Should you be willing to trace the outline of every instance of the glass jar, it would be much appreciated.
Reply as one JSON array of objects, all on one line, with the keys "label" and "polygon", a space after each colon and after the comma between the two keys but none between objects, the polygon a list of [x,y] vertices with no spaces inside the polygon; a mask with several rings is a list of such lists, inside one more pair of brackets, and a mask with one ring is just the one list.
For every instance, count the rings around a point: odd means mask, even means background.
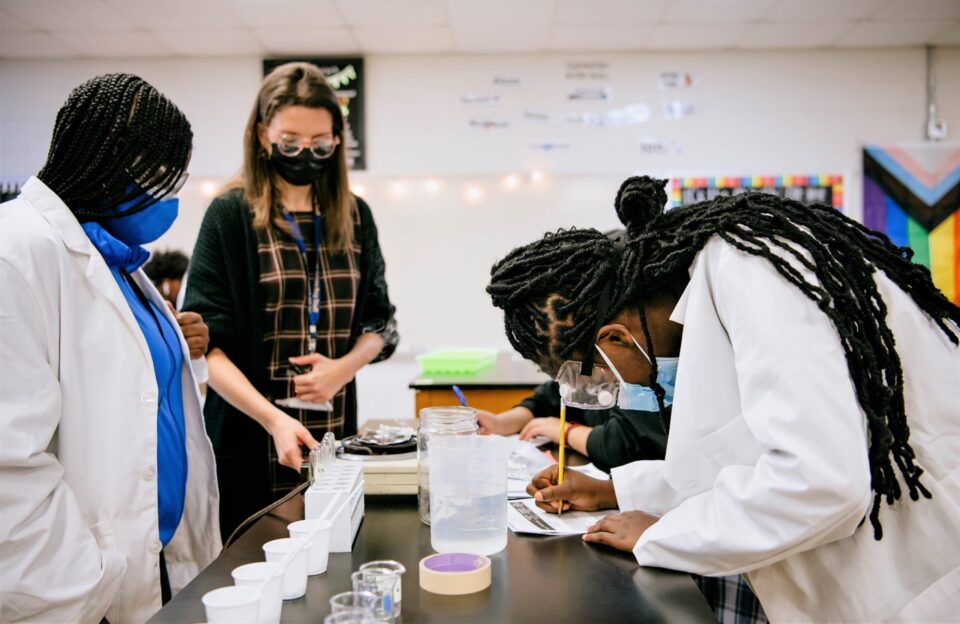
[{"label": "glass jar", "polygon": [[418,460],[418,504],[420,519],[426,525],[430,525],[429,492],[429,458],[428,451],[430,436],[435,435],[478,435],[479,429],[476,410],[468,407],[452,407],[430,407],[421,409],[419,413],[418,440],[417,456]]}]

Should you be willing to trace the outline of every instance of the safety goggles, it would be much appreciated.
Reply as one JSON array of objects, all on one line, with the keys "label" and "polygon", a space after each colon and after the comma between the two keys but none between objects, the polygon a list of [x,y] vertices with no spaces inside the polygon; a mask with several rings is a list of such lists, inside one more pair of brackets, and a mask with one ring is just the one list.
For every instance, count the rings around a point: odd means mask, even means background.
[{"label": "safety goggles", "polygon": [[589,374],[585,374],[582,362],[569,360],[563,363],[557,373],[556,380],[558,382],[561,401],[568,406],[586,410],[596,410],[609,409],[616,405],[619,391],[619,383],[614,373],[608,367],[594,364]]}]

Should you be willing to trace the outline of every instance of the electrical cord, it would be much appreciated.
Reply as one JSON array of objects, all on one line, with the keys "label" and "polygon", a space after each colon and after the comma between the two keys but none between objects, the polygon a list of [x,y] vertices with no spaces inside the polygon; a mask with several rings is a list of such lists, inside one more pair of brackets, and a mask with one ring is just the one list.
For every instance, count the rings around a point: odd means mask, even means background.
[{"label": "electrical cord", "polygon": [[299,485],[282,498],[262,509],[256,512],[244,520],[231,534],[223,544],[224,550],[230,546],[240,534],[254,522],[277,507],[286,502],[304,490],[311,484],[309,480]]}]

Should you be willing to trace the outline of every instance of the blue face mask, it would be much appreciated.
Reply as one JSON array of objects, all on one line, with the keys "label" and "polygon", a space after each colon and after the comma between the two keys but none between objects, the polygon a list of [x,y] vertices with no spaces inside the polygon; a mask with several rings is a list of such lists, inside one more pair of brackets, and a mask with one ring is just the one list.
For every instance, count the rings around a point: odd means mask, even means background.
[{"label": "blue face mask", "polygon": [[[175,197],[171,197],[159,201],[145,209],[131,215],[102,220],[103,227],[117,239],[131,246],[136,246],[155,241],[171,227],[178,215],[179,200]],[[115,210],[117,214],[122,214],[142,201],[142,195],[129,200],[119,205]]]},{"label": "blue face mask", "polygon": [[[618,380],[620,385],[618,400],[618,406],[623,409],[656,412],[660,411],[654,389],[640,384],[633,384],[625,382],[622,377],[606,354],[597,346],[598,350]],[[678,361],[678,357],[657,357],[657,382],[665,391],[664,402],[665,406],[672,404],[676,380]],[[648,355],[639,344],[635,338],[631,335],[633,342],[647,360],[651,361]]]}]

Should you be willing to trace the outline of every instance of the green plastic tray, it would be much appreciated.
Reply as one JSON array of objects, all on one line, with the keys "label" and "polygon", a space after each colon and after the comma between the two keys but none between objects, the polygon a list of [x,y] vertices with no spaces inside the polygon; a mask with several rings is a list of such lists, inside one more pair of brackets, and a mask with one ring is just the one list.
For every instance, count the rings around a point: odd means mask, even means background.
[{"label": "green plastic tray", "polygon": [[444,349],[416,356],[417,361],[420,365],[422,374],[427,376],[436,375],[470,375],[475,374],[493,365],[496,360],[497,351],[493,349]]}]

